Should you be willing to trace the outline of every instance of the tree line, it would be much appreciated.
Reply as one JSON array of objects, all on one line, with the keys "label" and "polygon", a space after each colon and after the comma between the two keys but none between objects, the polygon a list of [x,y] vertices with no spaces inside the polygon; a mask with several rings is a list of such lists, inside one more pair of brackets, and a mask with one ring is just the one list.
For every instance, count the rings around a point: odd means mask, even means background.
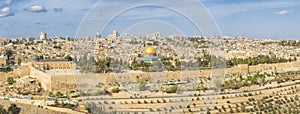
[{"label": "tree line", "polygon": [[140,70],[146,72],[156,72],[167,71],[190,70],[197,70],[205,68],[209,68],[228,67],[233,67],[239,64],[247,64],[251,66],[261,64],[281,63],[296,61],[297,59],[296,57],[287,59],[283,58],[271,57],[267,55],[260,55],[255,57],[241,58],[233,58],[229,60],[224,59],[226,58],[217,57],[213,55],[209,55],[207,54],[202,57],[191,59],[187,61],[181,61],[177,59],[168,58],[164,58],[163,57],[161,61],[155,61],[151,63],[150,62],[138,61],[133,61],[130,65],[128,62],[107,57],[107,58],[95,61],[94,57],[90,57],[88,60],[86,56],[81,57],[76,63],[80,67],[81,71],[99,73],[120,72],[123,70],[121,69],[130,70]]}]

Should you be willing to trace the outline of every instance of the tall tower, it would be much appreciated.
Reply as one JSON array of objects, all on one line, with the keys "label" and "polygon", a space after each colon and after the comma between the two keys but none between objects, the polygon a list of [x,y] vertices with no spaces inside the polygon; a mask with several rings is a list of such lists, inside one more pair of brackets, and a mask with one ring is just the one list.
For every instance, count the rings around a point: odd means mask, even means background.
[{"label": "tall tower", "polygon": [[117,40],[118,37],[119,39],[119,33],[117,31],[113,31],[113,40]]},{"label": "tall tower", "polygon": [[101,38],[101,36],[99,32],[96,33],[96,38]]},{"label": "tall tower", "polygon": [[47,38],[47,33],[46,33],[42,31],[40,34],[40,40],[46,40]]},{"label": "tall tower", "polygon": [[126,38],[128,37],[128,33],[126,32],[124,35],[125,39]]}]

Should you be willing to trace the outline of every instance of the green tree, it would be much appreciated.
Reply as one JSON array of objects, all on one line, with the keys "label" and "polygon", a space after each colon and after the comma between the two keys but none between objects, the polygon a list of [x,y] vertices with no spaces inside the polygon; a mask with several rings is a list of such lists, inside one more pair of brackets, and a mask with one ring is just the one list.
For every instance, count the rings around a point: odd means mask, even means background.
[{"label": "green tree", "polygon": [[63,96],[64,95],[60,92],[57,92],[55,96],[59,98]]},{"label": "green tree", "polygon": [[169,87],[166,91],[168,93],[176,93],[178,86],[179,85],[173,85]]},{"label": "green tree", "polygon": [[15,83],[15,81],[13,77],[8,77],[7,80],[8,84],[13,85],[11,84]]},{"label": "green tree", "polygon": [[67,103],[67,104],[64,105],[64,108],[73,109],[71,108],[75,107],[75,105]]},{"label": "green tree", "polygon": [[87,62],[90,63],[95,63],[96,65],[96,72],[99,73],[107,73],[112,71],[113,70],[109,67],[111,67],[111,63],[112,59],[111,58],[107,58],[104,60],[100,60],[96,62]]},{"label": "green tree", "polygon": [[178,60],[176,60],[175,64],[176,68],[180,69],[181,67],[181,62]]},{"label": "green tree", "polygon": [[0,106],[0,114],[7,114],[7,112],[5,108],[1,105]]},{"label": "green tree", "polygon": [[120,90],[119,88],[113,88],[112,91],[113,93],[117,93],[121,91]]},{"label": "green tree", "polygon": [[73,58],[69,55],[68,55],[64,58],[67,59],[69,61],[73,61]]},{"label": "green tree", "polygon": [[[9,67],[5,67],[7,68],[0,68],[0,72],[9,72],[13,70]],[[2,66],[4,66],[3,64]]]},{"label": "green tree", "polygon": [[14,104],[11,104],[8,108],[8,113],[11,114],[19,114],[21,110],[21,108],[19,107],[17,107],[17,105],[13,103]]},{"label": "green tree", "polygon": [[6,54],[8,58],[9,60],[10,58],[13,54],[13,51],[12,50],[8,50],[7,49]]},{"label": "green tree", "polygon": [[138,62],[137,61],[133,61],[135,62],[132,62],[131,67],[132,70],[137,70],[139,65],[138,66]]},{"label": "green tree", "polygon": [[146,89],[146,82],[140,82],[139,85],[139,91],[145,91]]},{"label": "green tree", "polygon": [[21,65],[21,61],[22,63],[21,59],[18,59],[18,65]]}]

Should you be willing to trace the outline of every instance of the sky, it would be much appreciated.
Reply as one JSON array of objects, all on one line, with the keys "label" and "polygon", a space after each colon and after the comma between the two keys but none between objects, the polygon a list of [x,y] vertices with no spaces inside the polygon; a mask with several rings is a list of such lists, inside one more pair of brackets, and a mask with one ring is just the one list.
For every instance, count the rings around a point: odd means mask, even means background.
[{"label": "sky", "polygon": [[[290,39],[300,39],[300,0],[170,0],[165,3],[166,7],[180,5],[177,10],[171,10],[164,7],[148,5],[132,8],[122,12],[118,11],[124,6],[140,2],[141,4],[141,0],[55,0],[0,0],[0,37],[10,38],[29,37],[38,37],[41,31],[47,32],[49,37],[64,36],[76,37],[77,36],[84,37],[77,34],[94,36],[98,30],[104,36],[109,35],[114,30],[118,30],[122,35],[125,31],[133,35],[144,35],[150,32],[155,32],[157,27],[157,32],[161,32],[165,36],[173,34],[181,34],[189,36],[198,35],[203,35],[208,25],[204,24],[206,19],[214,21],[219,30],[221,35],[226,36],[243,36],[255,38]],[[118,14],[104,27],[108,15],[114,13]],[[203,23],[199,27],[192,20],[202,18]],[[175,11],[189,11],[190,12],[181,14]],[[200,15],[206,13],[210,15]],[[184,16],[191,15],[190,18]],[[155,2],[160,0],[151,0]],[[199,6],[195,5],[196,1]],[[204,8],[207,12],[202,11]],[[89,32],[82,32],[84,31],[91,31]],[[198,31],[200,27],[200,32]]]}]

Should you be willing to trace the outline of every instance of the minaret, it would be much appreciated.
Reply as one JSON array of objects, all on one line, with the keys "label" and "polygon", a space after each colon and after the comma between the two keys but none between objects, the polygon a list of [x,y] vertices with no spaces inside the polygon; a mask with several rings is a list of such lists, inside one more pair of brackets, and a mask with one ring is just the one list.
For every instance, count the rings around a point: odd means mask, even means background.
[{"label": "minaret", "polygon": [[117,40],[119,37],[119,33],[117,31],[113,31],[113,40]]}]

